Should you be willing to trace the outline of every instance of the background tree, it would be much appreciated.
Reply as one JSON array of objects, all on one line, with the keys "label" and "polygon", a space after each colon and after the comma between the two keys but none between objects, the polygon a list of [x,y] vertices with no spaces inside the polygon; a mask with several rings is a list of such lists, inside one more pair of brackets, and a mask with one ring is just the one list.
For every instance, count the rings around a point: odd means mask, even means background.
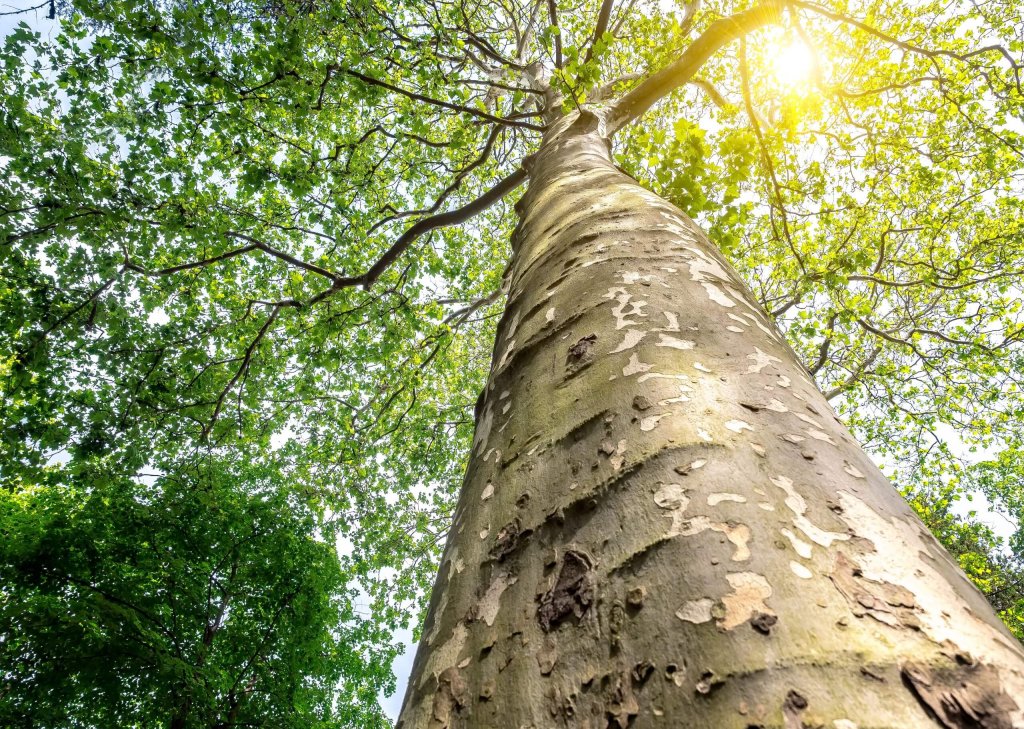
[{"label": "background tree", "polygon": [[[2,351],[4,534],[25,535],[5,556],[4,646],[43,661],[82,633],[75,621],[45,620],[45,604],[94,621],[103,641],[125,641],[88,591],[95,587],[149,611],[176,614],[167,585],[222,580],[206,537],[189,537],[177,556],[202,568],[187,578],[157,560],[134,567],[124,542],[93,539],[91,530],[136,534],[131,518],[171,530],[164,513],[186,513],[202,483],[215,484],[229,523],[190,523],[196,533],[254,533],[262,515],[239,498],[266,490],[281,530],[241,546],[240,564],[285,556],[274,533],[316,550],[337,538],[343,546],[340,570],[314,558],[289,579],[320,606],[303,618],[305,636],[274,630],[284,644],[330,655],[321,640],[352,657],[339,695],[337,662],[303,658],[261,675],[241,700],[231,681],[208,677],[195,632],[212,599],[191,591],[180,631],[152,651],[182,650],[177,694],[154,699],[137,656],[110,673],[87,667],[66,677],[44,670],[5,673],[4,708],[13,716],[57,684],[84,726],[143,707],[169,720],[186,712],[196,725],[225,721],[234,700],[273,724],[268,696],[291,695],[314,673],[323,693],[273,706],[301,722],[375,710],[365,693],[386,684],[387,632],[405,623],[436,569],[502,298],[501,273],[515,216],[506,198],[527,179],[521,165],[555,112],[623,96],[743,3],[665,7],[639,0],[628,4],[460,3],[76,3],[45,38],[22,25],[8,34],[3,51],[3,216]],[[963,7],[870,2],[840,5],[793,2],[732,45],[615,139],[618,164],[700,222],[743,275],[857,436],[885,461],[923,515],[1019,632],[1022,606],[1019,531],[1006,549],[987,531],[949,510],[960,494],[979,491],[1019,521],[1020,308],[1014,284],[1020,270],[1021,12],[1010,2]],[[62,550],[98,543],[88,565],[64,577],[31,565],[79,563],[51,543],[70,519]],[[273,589],[250,629],[268,634],[274,609],[300,614]],[[777,61],[794,53],[810,73],[798,84]],[[343,607],[356,588],[369,594],[369,616]],[[225,648],[226,675],[257,675]],[[71,518],[91,504],[98,515],[84,527]],[[39,715],[40,727],[66,721]]]}]

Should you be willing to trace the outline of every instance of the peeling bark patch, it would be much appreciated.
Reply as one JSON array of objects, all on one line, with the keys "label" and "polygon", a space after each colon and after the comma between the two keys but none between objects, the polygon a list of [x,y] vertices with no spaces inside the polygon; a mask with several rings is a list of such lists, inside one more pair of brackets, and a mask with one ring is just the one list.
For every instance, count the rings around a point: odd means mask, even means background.
[{"label": "peeling bark patch", "polygon": [[442,672],[438,677],[438,687],[434,695],[430,722],[429,727],[433,729],[446,729],[451,726],[452,715],[458,712],[468,704],[468,686],[457,668],[451,667]]},{"label": "peeling bark patch", "polygon": [[486,443],[493,425],[494,414],[491,408],[488,404],[480,418],[474,437],[474,442],[473,446],[474,452],[479,454]]},{"label": "peeling bark patch", "polygon": [[848,474],[856,478],[860,479],[864,479],[866,478],[864,474],[856,468],[847,462],[846,462],[843,470]]},{"label": "peeling bark patch", "polygon": [[475,606],[475,617],[484,622],[489,626],[493,625],[500,607],[500,599],[504,591],[516,582],[518,578],[510,575],[506,572],[500,572],[491,583],[483,596]]},{"label": "peeling bark patch", "polygon": [[701,285],[705,290],[710,300],[724,307],[731,308],[735,306],[735,302],[730,299],[718,286],[710,282],[702,282]]},{"label": "peeling bark patch", "polygon": [[755,374],[759,373],[766,367],[773,363],[782,363],[779,358],[769,355],[764,352],[759,348],[755,347],[755,352],[745,358],[751,360],[755,363],[747,367],[746,373],[750,374]]},{"label": "peeling bark patch", "polygon": [[493,494],[494,490],[493,484],[488,481],[481,495],[481,501],[485,501],[490,498]]},{"label": "peeling bark patch", "polygon": [[794,575],[802,579],[810,579],[814,576],[809,568],[802,564],[791,560],[789,564],[790,568]]},{"label": "peeling bark patch", "polygon": [[640,301],[630,302],[631,296],[623,289],[619,289],[621,292],[614,297],[618,305],[612,309],[612,313],[616,320],[616,330],[622,329],[628,326],[637,326],[640,322],[630,319],[631,316],[644,317],[648,316],[642,311],[648,302],[644,301]]},{"label": "peeling bark patch", "polygon": [[751,554],[748,545],[750,537],[750,530],[746,525],[740,524],[735,526],[727,524],[712,524],[711,528],[716,531],[724,531],[729,542],[732,543],[735,549],[731,559],[733,561],[745,561],[749,559]]},{"label": "peeling bark patch", "polygon": [[708,622],[712,619],[712,609],[714,605],[714,601],[707,597],[696,600],[687,602],[675,612],[676,617],[684,621],[696,624],[700,624]]},{"label": "peeling bark patch", "polygon": [[662,311],[668,323],[666,327],[657,329],[654,331],[680,332],[677,314],[671,311]]},{"label": "peeling bark patch", "polygon": [[812,428],[808,428],[805,432],[814,439],[826,442],[830,444],[835,445],[835,441],[827,434],[822,431]]},{"label": "peeling bark patch", "polygon": [[848,558],[843,552],[838,552],[834,560],[830,578],[838,590],[847,600],[854,615],[860,617],[867,615],[884,624],[894,627],[908,627],[920,630],[920,622],[916,614],[916,603],[913,594],[904,587],[870,579],[864,576],[860,566]]},{"label": "peeling bark patch", "polygon": [[554,586],[540,597],[537,615],[539,624],[544,631],[548,632],[571,615],[580,618],[585,614],[592,602],[594,589],[592,572],[594,567],[593,560],[586,554],[575,551],[567,551],[563,557],[558,576]]},{"label": "peeling bark patch", "polygon": [[656,666],[649,660],[646,659],[634,665],[631,675],[635,683],[641,685],[647,681],[654,672]]},{"label": "peeling bark patch", "polygon": [[512,339],[509,343],[502,357],[500,358],[497,369],[500,370],[506,366],[514,351],[516,340]]},{"label": "peeling bark patch", "polygon": [[557,647],[552,640],[545,639],[544,644],[541,649],[537,654],[536,658],[540,671],[541,675],[549,675],[553,669],[558,660],[558,654]]},{"label": "peeling bark patch", "polygon": [[779,475],[770,478],[771,482],[786,493],[785,503],[794,514],[793,524],[812,541],[827,548],[835,541],[849,540],[849,535],[824,530],[814,525],[806,516],[807,507],[805,499],[795,490],[792,480],[785,476]]},{"label": "peeling bark patch", "polygon": [[714,690],[720,687],[725,683],[724,679],[718,678],[713,671],[705,671],[701,676],[695,687],[695,691],[700,694],[705,696],[709,694]]},{"label": "peeling bark patch", "polygon": [[689,497],[685,494],[686,490],[681,484],[664,484],[656,493],[654,499],[656,504],[663,509],[672,510],[685,510],[689,503]]},{"label": "peeling bark patch", "polygon": [[593,363],[595,357],[594,348],[597,338],[596,334],[590,334],[580,339],[569,348],[566,360],[566,367],[568,374],[575,374]]},{"label": "peeling bark patch", "polygon": [[695,346],[695,342],[688,340],[679,339],[665,334],[660,334],[659,342],[655,345],[658,347],[664,347],[673,348],[679,350],[692,350]]},{"label": "peeling bark patch", "polygon": [[812,555],[812,547],[809,543],[805,542],[798,537],[791,531],[789,529],[783,528],[779,532],[788,539],[793,547],[797,554],[805,559],[809,559]]},{"label": "peeling bark patch", "polygon": [[649,371],[653,366],[652,364],[642,363],[639,359],[637,354],[633,353],[630,357],[629,361],[622,371],[623,376],[627,377],[632,375]]},{"label": "peeling bark patch", "polygon": [[643,418],[640,422],[640,429],[645,432],[653,430],[661,419],[670,415],[672,413],[661,413],[663,414],[654,415]]},{"label": "peeling bark patch", "polygon": [[642,607],[645,600],[647,592],[646,587],[642,586],[637,586],[630,590],[627,596],[627,603],[631,608],[638,609]]},{"label": "peeling bark patch", "polygon": [[631,329],[626,331],[623,341],[614,349],[609,353],[614,354],[619,353],[635,347],[646,336],[646,332],[641,330]]},{"label": "peeling bark patch", "polygon": [[714,506],[725,501],[741,503],[746,503],[747,499],[743,496],[738,494],[721,492],[723,493],[717,493],[709,494],[707,498],[707,502],[709,506]]},{"label": "peeling bark patch", "polygon": [[759,574],[750,572],[731,573],[725,577],[734,591],[722,598],[722,603],[725,609],[725,614],[718,622],[719,627],[729,631],[745,622],[757,614],[776,614],[763,602],[772,595],[772,589],[765,577]]},{"label": "peeling bark patch", "polygon": [[[464,622],[459,622],[454,629],[451,636],[446,642],[430,653],[427,668],[423,673],[419,683],[422,688],[430,678],[438,673],[438,667],[448,668],[453,667],[467,640],[469,632]],[[438,614],[444,613],[440,608]]]},{"label": "peeling bark patch", "polygon": [[1014,700],[1003,691],[997,670],[993,667],[977,663],[969,665],[933,666],[921,663],[908,663],[901,667],[901,674],[904,681],[932,719],[946,729],[1012,729],[1012,714],[1018,707]]},{"label": "peeling bark patch", "polygon": [[689,464],[682,466],[673,467],[675,472],[681,475],[688,475],[691,471],[696,470],[706,465],[707,461],[704,459],[697,459]]},{"label": "peeling bark patch", "polygon": [[753,430],[753,427],[745,421],[736,419],[737,420],[729,420],[724,424],[727,429],[736,433],[740,433],[744,430]]}]

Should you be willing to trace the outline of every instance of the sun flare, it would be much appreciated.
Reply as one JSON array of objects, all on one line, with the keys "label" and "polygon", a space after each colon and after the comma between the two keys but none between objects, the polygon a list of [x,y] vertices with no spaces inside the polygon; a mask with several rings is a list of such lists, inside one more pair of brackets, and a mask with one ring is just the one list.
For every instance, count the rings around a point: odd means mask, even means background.
[{"label": "sun flare", "polygon": [[782,86],[792,89],[808,84],[812,77],[815,63],[815,56],[811,48],[801,40],[796,39],[780,47],[772,60],[772,67],[775,78]]}]

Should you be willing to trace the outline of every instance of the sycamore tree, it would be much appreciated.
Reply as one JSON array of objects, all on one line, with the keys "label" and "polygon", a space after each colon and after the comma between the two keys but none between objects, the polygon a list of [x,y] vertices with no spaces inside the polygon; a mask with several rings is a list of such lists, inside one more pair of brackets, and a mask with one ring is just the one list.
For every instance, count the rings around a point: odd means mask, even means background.
[{"label": "sycamore tree", "polygon": [[[34,727],[384,726],[376,694],[393,688],[394,630],[420,625],[421,605],[435,584],[401,721],[402,726],[1024,727],[1024,655],[1024,575],[1021,303],[1024,20],[1017,2],[663,2],[449,1],[83,2],[41,4],[50,18],[12,26],[2,48],[0,356],[0,718],[4,725]],[[979,496],[1012,525],[1005,540],[961,504]]]}]

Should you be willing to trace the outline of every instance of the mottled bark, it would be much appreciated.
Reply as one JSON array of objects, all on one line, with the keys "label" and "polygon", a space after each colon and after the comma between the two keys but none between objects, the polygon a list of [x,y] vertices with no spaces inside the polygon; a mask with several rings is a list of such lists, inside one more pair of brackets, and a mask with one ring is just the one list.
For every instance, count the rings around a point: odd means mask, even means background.
[{"label": "mottled bark", "polygon": [[431,727],[783,727],[1024,727],[1024,653],[983,599],[840,423],[797,358],[719,252],[686,216],[615,168],[595,117],[561,122],[529,164],[530,186],[519,205],[507,310],[499,328],[492,371],[480,403],[473,452],[399,724],[404,729]]}]

